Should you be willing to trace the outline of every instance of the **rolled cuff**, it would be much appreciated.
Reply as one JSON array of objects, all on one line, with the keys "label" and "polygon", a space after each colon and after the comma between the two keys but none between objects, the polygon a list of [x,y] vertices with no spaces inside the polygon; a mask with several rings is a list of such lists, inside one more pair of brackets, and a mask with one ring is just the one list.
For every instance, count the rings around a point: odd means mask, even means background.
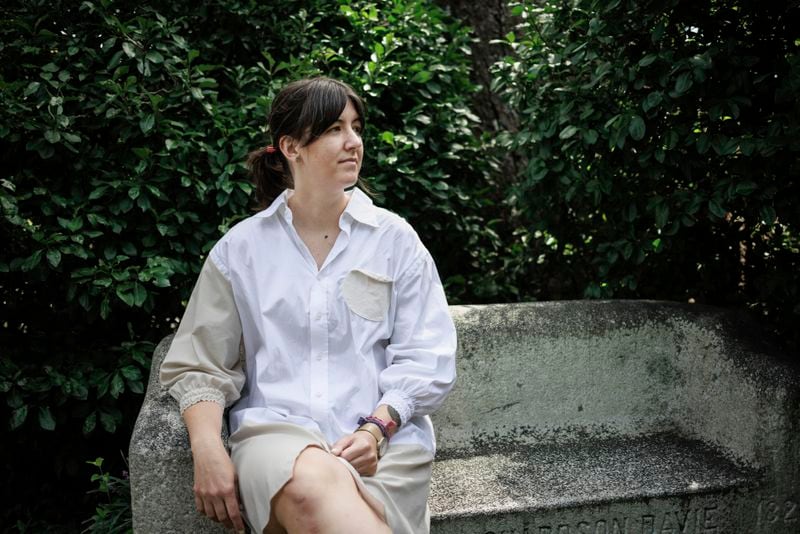
[{"label": "rolled cuff", "polygon": [[186,409],[195,404],[204,401],[212,401],[218,403],[224,410],[226,406],[226,401],[224,393],[220,390],[212,387],[197,387],[187,391],[182,395],[179,403],[180,409],[180,413],[183,414]]},{"label": "rolled cuff", "polygon": [[395,409],[399,414],[401,421],[401,426],[405,425],[409,419],[413,416],[415,409],[415,404],[412,398],[403,391],[398,389],[392,389],[384,393],[378,405],[388,405]]}]

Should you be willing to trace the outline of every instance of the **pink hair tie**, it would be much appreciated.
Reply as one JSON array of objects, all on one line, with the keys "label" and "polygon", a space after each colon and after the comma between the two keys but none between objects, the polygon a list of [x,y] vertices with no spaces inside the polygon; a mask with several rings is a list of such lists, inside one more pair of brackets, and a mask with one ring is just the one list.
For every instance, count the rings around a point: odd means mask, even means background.
[{"label": "pink hair tie", "polygon": [[274,146],[270,145],[269,145],[261,149],[265,152],[269,154],[275,153],[276,152],[276,148]]}]

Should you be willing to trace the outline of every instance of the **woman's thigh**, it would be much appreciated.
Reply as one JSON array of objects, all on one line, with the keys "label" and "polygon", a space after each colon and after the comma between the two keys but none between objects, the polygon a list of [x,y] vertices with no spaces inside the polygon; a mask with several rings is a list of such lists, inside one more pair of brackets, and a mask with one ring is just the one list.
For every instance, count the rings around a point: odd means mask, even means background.
[{"label": "woman's thigh", "polygon": [[251,529],[255,532],[262,532],[271,515],[271,503],[273,498],[292,477],[295,460],[301,452],[311,445],[325,449],[327,445],[322,437],[295,425],[281,424],[265,424],[236,435],[231,441],[231,457],[236,467],[241,502],[244,508],[244,515]]}]

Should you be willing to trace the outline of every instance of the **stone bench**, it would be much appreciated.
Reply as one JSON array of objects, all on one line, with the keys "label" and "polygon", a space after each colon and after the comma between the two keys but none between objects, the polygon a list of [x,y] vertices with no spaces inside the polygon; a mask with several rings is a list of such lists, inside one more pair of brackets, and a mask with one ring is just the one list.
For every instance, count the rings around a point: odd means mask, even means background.
[{"label": "stone bench", "polygon": [[[800,439],[800,373],[795,365],[762,348],[748,321],[734,313],[707,307],[643,301],[573,301],[545,303],[450,307],[459,332],[458,382],[444,407],[434,416],[439,446],[431,488],[432,533],[441,534],[649,534],[800,533]],[[175,403],[158,384],[156,372],[171,339],[166,337],[155,351],[150,383],[131,443],[130,458],[134,527],[137,532],[223,532],[220,527],[195,513],[191,488],[191,459],[186,432]]]}]

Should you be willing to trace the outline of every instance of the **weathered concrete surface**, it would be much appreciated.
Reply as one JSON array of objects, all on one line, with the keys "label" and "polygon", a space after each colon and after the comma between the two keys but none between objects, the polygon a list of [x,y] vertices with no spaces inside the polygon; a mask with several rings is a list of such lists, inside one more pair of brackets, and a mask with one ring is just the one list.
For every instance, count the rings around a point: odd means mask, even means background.
[{"label": "weathered concrete surface", "polygon": [[[747,319],[715,308],[646,301],[577,301],[505,305],[451,307],[459,333],[458,383],[444,407],[434,416],[439,448],[432,487],[431,503],[434,533],[521,534],[788,533],[800,532],[800,444],[797,439],[800,420],[800,385],[798,369],[763,348]],[[174,401],[159,387],[154,374],[132,439],[130,456],[135,528],[137,532],[212,532],[221,530],[195,514],[191,490],[191,464],[186,435]],[[166,350],[169,337],[160,344],[154,356],[154,373]]]},{"label": "weathered concrete surface", "polygon": [[[643,301],[585,301],[451,307],[459,331],[459,383],[443,408],[434,416],[439,446],[431,497],[435,532],[530,534],[613,533],[800,532],[798,424],[800,420],[800,386],[797,369],[763,347],[750,321],[734,313],[707,307]],[[675,516],[709,508],[709,520],[669,527]],[[653,445],[659,436],[674,436],[667,447]],[[613,518],[629,521],[615,530]]]},{"label": "weathered concrete surface", "polygon": [[[173,533],[212,534],[229,532],[220,525],[197,513],[192,490],[193,480],[193,469],[187,431],[179,412],[177,403],[158,382],[158,370],[173,339],[171,335],[161,341],[154,352],[149,382],[143,405],[135,425],[129,451],[129,459],[134,532],[138,534]],[[227,442],[227,429],[223,427],[223,438]]]}]

